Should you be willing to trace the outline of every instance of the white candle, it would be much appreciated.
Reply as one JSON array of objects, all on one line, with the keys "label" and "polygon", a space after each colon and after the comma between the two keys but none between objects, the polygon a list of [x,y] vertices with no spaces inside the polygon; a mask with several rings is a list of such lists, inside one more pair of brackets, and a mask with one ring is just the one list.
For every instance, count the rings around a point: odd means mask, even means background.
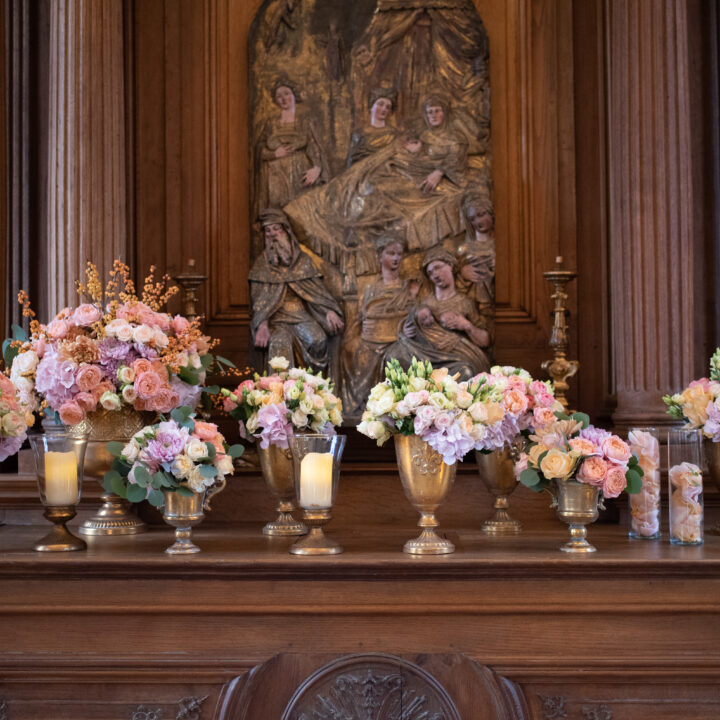
[{"label": "white candle", "polygon": [[45,495],[47,506],[64,506],[75,505],[78,500],[77,458],[74,452],[57,452],[51,451],[45,453]]},{"label": "white candle", "polygon": [[301,464],[300,491],[299,505],[305,509],[318,508],[326,509],[332,507],[332,483],[333,457],[331,453],[309,453],[303,457]]}]

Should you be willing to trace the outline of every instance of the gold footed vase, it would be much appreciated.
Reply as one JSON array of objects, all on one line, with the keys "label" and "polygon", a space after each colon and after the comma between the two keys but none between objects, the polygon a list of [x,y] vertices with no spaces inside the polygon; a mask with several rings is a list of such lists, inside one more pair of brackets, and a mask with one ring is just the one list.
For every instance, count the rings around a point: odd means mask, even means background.
[{"label": "gold footed vase", "polygon": [[[704,452],[710,477],[716,487],[720,492],[720,442],[717,443],[705,437],[703,444]],[[709,532],[715,535],[720,535],[720,522],[719,520]]]},{"label": "gold footed vase", "polygon": [[479,475],[488,492],[494,497],[495,515],[483,523],[482,531],[488,534],[496,535],[519,534],[522,529],[522,524],[509,515],[509,496],[516,489],[518,482],[515,475],[515,449],[505,447],[501,450],[497,450],[487,453],[475,451]]},{"label": "gold footed vase", "polygon": [[429,555],[448,554],[454,552],[455,548],[452,542],[439,536],[436,532],[439,523],[435,516],[435,511],[444,501],[453,485],[455,479],[457,464],[447,465],[440,454],[430,447],[426,442],[416,435],[395,435],[395,449],[400,477],[404,491],[409,501],[420,513],[421,517],[418,526],[423,530],[419,536],[405,543],[403,552],[416,555]]},{"label": "gold footed vase", "polygon": [[558,517],[569,525],[571,540],[560,547],[561,551],[569,553],[593,553],[597,549],[587,541],[587,531],[585,526],[596,521],[598,517],[598,507],[602,507],[602,503],[599,497],[599,488],[585,483],[581,483],[575,480],[555,480],[556,493],[555,498]]},{"label": "gold footed vase", "polygon": [[175,528],[175,543],[164,551],[169,555],[198,553],[202,550],[191,541],[192,528],[200,523],[204,518],[205,493],[192,493],[192,495],[181,495],[175,491],[163,490],[165,500],[163,508],[163,518],[165,522]]},{"label": "gold footed vase", "polygon": [[[106,444],[111,441],[128,442],[132,436],[146,425],[154,421],[155,415],[151,413],[141,413],[128,406],[123,406],[120,410],[114,411],[98,410],[88,414],[87,419],[69,429],[75,434],[89,432],[84,464],[84,477],[96,479],[101,485],[105,474],[111,467],[114,457],[107,451]],[[79,528],[80,533],[90,536],[132,535],[147,531],[147,526],[132,512],[130,502],[110,492],[104,492],[101,496],[104,505],[93,517],[85,521]]]},{"label": "gold footed vase", "polygon": [[283,449],[272,445],[265,449],[261,448],[258,443],[257,450],[264,479],[270,491],[278,500],[277,508],[278,516],[275,520],[267,523],[263,529],[263,534],[270,536],[297,536],[306,534],[309,530],[303,522],[295,520],[291,513],[295,508],[295,485],[292,455],[290,448]]}]

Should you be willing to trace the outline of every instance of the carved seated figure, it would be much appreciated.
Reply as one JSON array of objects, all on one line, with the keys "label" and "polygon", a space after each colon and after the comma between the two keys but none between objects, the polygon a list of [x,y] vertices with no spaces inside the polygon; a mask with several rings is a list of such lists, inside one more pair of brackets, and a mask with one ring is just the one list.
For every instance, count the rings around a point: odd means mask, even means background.
[{"label": "carved seated figure", "polygon": [[486,323],[472,299],[458,290],[455,279],[458,267],[456,257],[440,245],[427,252],[423,262],[423,268],[433,287],[433,291],[412,309],[397,341],[388,350],[387,357],[395,357],[407,368],[413,356],[429,360],[437,367],[446,366],[452,374],[459,372],[462,380],[489,369],[491,364],[488,355],[484,350],[490,345],[490,334],[485,327]]},{"label": "carved seated figure", "polygon": [[301,249],[285,214],[279,210],[269,209],[262,212],[260,218],[265,240],[264,252],[254,263],[249,273],[252,309],[251,327],[254,345],[268,351],[268,357],[281,355],[314,369],[328,372],[328,336],[341,332],[344,327],[341,308],[324,284],[321,273],[314,264],[310,256]]}]

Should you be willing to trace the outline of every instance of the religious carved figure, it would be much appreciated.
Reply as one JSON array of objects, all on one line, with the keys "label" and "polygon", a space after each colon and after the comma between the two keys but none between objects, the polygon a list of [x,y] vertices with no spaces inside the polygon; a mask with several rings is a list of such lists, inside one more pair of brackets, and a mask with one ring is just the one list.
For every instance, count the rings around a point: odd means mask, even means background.
[{"label": "religious carved figure", "polygon": [[347,329],[351,339],[345,345],[342,357],[343,383],[343,411],[348,418],[361,415],[372,387],[382,379],[387,349],[397,340],[399,332],[417,295],[419,284],[415,281],[403,280],[400,275],[400,267],[404,252],[403,242],[393,235],[385,235],[376,243],[381,271],[381,278],[366,287],[362,296],[357,322],[360,326],[360,333],[353,333],[354,328]]},{"label": "religious carved figure", "polygon": [[389,146],[397,137],[399,133],[396,127],[390,123],[390,118],[396,104],[397,94],[395,90],[387,88],[376,88],[370,95],[369,101],[370,109],[370,122],[361,128],[354,130],[351,137],[351,143],[347,161],[347,167]]},{"label": "religious carved figure", "polygon": [[459,372],[463,380],[490,369],[490,362],[487,354],[482,350],[490,345],[490,334],[484,326],[484,322],[473,301],[458,290],[455,279],[458,268],[457,260],[451,252],[439,246],[427,252],[423,262],[423,268],[433,287],[432,293],[423,299],[412,310],[396,342],[388,350],[388,355],[397,357],[401,364],[409,365],[412,357],[429,360],[438,367],[447,366],[451,373]]},{"label": "religious carved figure", "polygon": [[254,262],[249,274],[251,291],[252,315],[251,329],[255,346],[267,350],[269,357],[281,355],[303,365],[326,372],[328,365],[328,336],[341,332],[344,327],[341,308],[323,283],[321,272],[316,268],[310,256],[301,249],[287,218],[282,211],[269,209],[261,214],[260,221],[265,237],[264,253]]},{"label": "religious carved figure", "polygon": [[259,202],[261,208],[272,207],[281,208],[303,191],[327,179],[328,175],[327,165],[313,120],[310,115],[295,107],[302,100],[294,84],[286,78],[279,78],[272,88],[272,97],[280,112],[265,123],[258,145],[260,172]]}]

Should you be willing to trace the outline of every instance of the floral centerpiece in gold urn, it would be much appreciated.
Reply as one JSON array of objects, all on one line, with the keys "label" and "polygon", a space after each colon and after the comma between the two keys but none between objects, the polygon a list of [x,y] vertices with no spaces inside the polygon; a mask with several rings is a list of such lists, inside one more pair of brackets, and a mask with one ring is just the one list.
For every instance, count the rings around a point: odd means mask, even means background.
[{"label": "floral centerpiece in gold urn", "polygon": [[628,444],[619,437],[605,430],[591,426],[585,413],[575,413],[569,416],[556,411],[545,423],[538,422],[526,450],[521,455],[516,467],[520,482],[537,492],[554,487],[554,501],[560,519],[569,524],[571,540],[560,548],[565,552],[578,553],[593,552],[597,549],[587,541],[585,525],[595,521],[603,498],[615,498],[625,489],[630,493],[636,493],[641,489],[643,471]]},{"label": "floral centerpiece in gold urn", "polygon": [[563,410],[562,405],[555,399],[552,384],[548,381],[534,380],[526,370],[512,366],[493,366],[489,372],[481,373],[472,378],[471,383],[482,383],[487,397],[495,402],[502,410],[502,419],[493,425],[475,450],[476,459],[481,480],[494,498],[494,516],[483,523],[482,530],[489,534],[518,534],[521,530],[521,523],[509,515],[509,496],[515,489],[518,483],[514,468],[526,441],[534,426],[555,419],[554,412]]},{"label": "floral centerpiece in gold urn", "polygon": [[413,554],[446,554],[454,551],[454,545],[449,540],[439,537],[435,530],[438,524],[434,513],[446,497],[454,482],[457,464],[470,450],[488,447],[498,435],[504,414],[501,406],[492,396],[491,388],[484,380],[460,382],[444,368],[433,368],[430,362],[413,358],[406,372],[396,359],[391,359],[385,369],[386,379],[372,389],[358,431],[381,444],[394,437],[400,477],[407,497],[421,514],[419,526],[423,529],[419,537],[406,543],[403,551]]},{"label": "floral centerpiece in gold urn", "polygon": [[165,551],[170,554],[185,554],[199,552],[199,548],[191,542],[191,528],[202,520],[204,510],[209,510],[209,499],[225,487],[225,476],[233,472],[233,459],[240,456],[244,450],[241,445],[229,446],[215,424],[196,420],[190,407],[172,409],[169,420],[162,417],[159,423],[141,428],[126,444],[114,442],[108,444],[108,450],[115,458],[111,469],[105,474],[104,483],[106,489],[135,502],[146,499],[153,505],[164,509],[163,516],[167,523],[176,527],[176,543]]},{"label": "floral centerpiece in gold urn", "polygon": [[[214,359],[210,352],[216,343],[201,332],[198,320],[190,321],[179,315],[173,316],[161,310],[179,288],[169,287],[167,275],[156,283],[152,269],[138,299],[127,265],[115,260],[107,285],[103,288],[96,266],[88,262],[86,283],[78,283],[78,293],[88,300],[73,308],[64,308],[46,325],[37,321],[26,292],[21,291],[18,298],[30,326],[30,336],[26,338],[17,327],[15,340],[5,342],[4,356],[21,402],[32,410],[39,410],[81,433],[89,432],[84,473],[101,481],[112,460],[105,446],[109,440],[125,441],[159,414],[181,406],[195,407],[199,402],[206,373]],[[83,524],[80,531],[88,535],[135,534],[145,527],[129,509],[129,504],[114,494],[103,495],[104,506],[96,516]]]},{"label": "floral centerpiece in gold urn", "polygon": [[[676,419],[684,421],[686,430],[700,430],[704,439],[704,448],[710,476],[718,489],[720,489],[720,348],[717,348],[711,358],[709,376],[692,381],[681,393],[666,395],[663,399],[667,406],[667,413]],[[720,521],[712,531],[716,534],[720,534]]]},{"label": "floral centerpiece in gold urn", "polygon": [[342,402],[335,394],[333,382],[308,368],[292,367],[285,357],[274,357],[269,362],[271,374],[255,375],[241,383],[234,391],[222,390],[225,411],[238,420],[241,436],[247,439],[254,438],[259,441],[258,454],[264,478],[270,490],[278,499],[278,517],[264,526],[263,533],[272,536],[293,536],[307,533],[307,527],[292,517],[295,497],[294,473],[289,441],[294,433],[311,433],[334,435],[336,426],[342,425]]}]

